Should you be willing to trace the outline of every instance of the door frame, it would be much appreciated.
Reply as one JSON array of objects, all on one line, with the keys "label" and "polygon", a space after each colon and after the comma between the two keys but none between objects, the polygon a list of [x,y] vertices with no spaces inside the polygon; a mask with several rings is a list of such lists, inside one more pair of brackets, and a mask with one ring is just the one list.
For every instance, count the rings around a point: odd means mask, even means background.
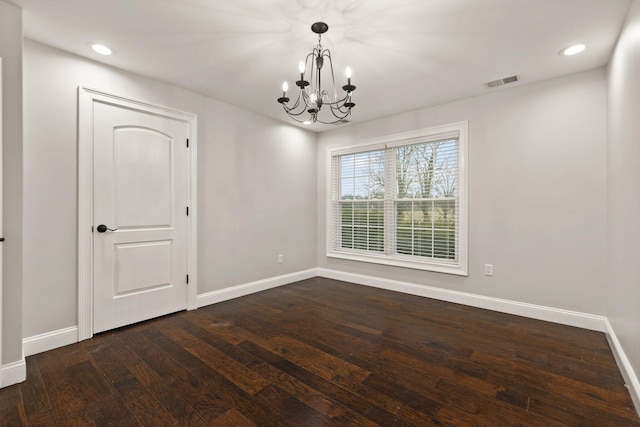
[{"label": "door frame", "polygon": [[93,180],[94,173],[93,162],[93,125],[94,121],[93,108],[94,103],[99,102],[165,117],[185,122],[188,126],[189,149],[187,169],[188,179],[187,203],[190,209],[187,219],[187,272],[189,276],[189,283],[187,287],[187,310],[197,309],[197,115],[142,102],[100,91],[80,85],[78,91],[79,108],[78,115],[78,265],[78,342],[93,337]]},{"label": "door frame", "polygon": [[[0,57],[0,233],[4,233],[2,212],[3,206],[3,183],[2,179],[3,163],[3,112],[2,89],[2,57]],[[2,247],[4,245],[0,242],[0,388],[3,388],[3,366],[2,362],[3,338],[2,328],[3,328],[2,322],[3,314],[3,267],[4,255]]]}]

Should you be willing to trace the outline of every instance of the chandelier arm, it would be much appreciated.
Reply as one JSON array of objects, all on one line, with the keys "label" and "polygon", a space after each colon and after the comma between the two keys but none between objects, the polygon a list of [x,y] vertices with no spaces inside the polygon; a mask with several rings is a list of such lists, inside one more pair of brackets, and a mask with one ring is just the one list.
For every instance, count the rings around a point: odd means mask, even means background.
[{"label": "chandelier arm", "polygon": [[303,110],[298,113],[294,114],[295,113],[288,113],[288,116],[293,119],[301,123],[307,120],[308,119],[299,119],[297,118],[306,112]]},{"label": "chandelier arm", "polygon": [[347,107],[343,104],[341,105],[332,106],[331,110],[334,115],[336,111],[340,112],[342,114],[347,114],[350,112],[350,108]]},{"label": "chandelier arm", "polygon": [[323,56],[327,57],[328,59],[331,76],[332,83],[334,94],[333,94],[336,101],[333,103],[338,102],[338,97],[335,79],[335,75],[332,60],[331,54],[329,49],[325,49],[323,52]]},{"label": "chandelier arm", "polygon": [[[285,111],[290,117],[294,118],[294,116],[299,116],[307,112],[306,105],[303,101],[301,104],[301,98],[304,102],[302,95],[303,92],[301,91],[298,96],[294,105],[290,107],[284,104],[282,104]],[[295,111],[299,108],[300,107],[299,111]]]},{"label": "chandelier arm", "polygon": [[334,106],[329,109],[331,115],[340,120],[343,119],[349,115],[350,115],[350,109],[344,109],[344,107],[340,106]]},{"label": "chandelier arm", "polygon": [[350,112],[350,108],[348,108],[343,105],[338,105],[340,106],[332,106],[331,108],[331,112],[335,115],[336,110],[342,114],[349,114]]},{"label": "chandelier arm", "polygon": [[297,109],[300,103],[301,96],[299,93],[298,96],[294,104],[290,107],[289,107],[285,104],[282,105],[284,106],[286,111],[293,111]]},{"label": "chandelier arm", "polygon": [[306,113],[306,110],[303,109],[296,112],[290,109],[285,108],[285,113],[286,111],[288,115],[293,118],[294,117],[300,116],[305,113]]},{"label": "chandelier arm", "polygon": [[349,95],[347,94],[342,98],[335,100],[337,101],[331,102],[326,102],[322,105],[329,105],[333,107],[342,105],[349,99]]},{"label": "chandelier arm", "polygon": [[355,106],[350,100],[349,96],[344,97],[339,103],[334,104],[330,104],[330,108],[333,114],[335,115],[335,111],[341,112],[339,113],[341,114],[346,114],[346,115],[350,114],[352,107]]},{"label": "chandelier arm", "polygon": [[326,124],[334,124],[341,121],[346,119],[350,114],[351,113],[340,116],[338,116],[334,114],[334,117],[338,120],[330,121],[324,121],[320,119],[315,120],[319,123]]},{"label": "chandelier arm", "polygon": [[[309,74],[308,76],[308,80],[311,84],[306,88],[302,91],[303,95],[303,99],[307,110],[315,107],[311,99],[313,94],[315,93],[313,85],[314,81],[314,75],[318,73],[315,59],[317,55],[317,47],[315,47],[312,52],[308,54],[305,60],[305,75],[308,69]],[[306,66],[307,62],[310,63],[308,67]]]},{"label": "chandelier arm", "polygon": [[301,114],[297,114],[299,115],[289,115],[289,117],[293,120],[297,122],[305,124],[304,123],[310,120],[306,119],[302,120],[297,117]]}]

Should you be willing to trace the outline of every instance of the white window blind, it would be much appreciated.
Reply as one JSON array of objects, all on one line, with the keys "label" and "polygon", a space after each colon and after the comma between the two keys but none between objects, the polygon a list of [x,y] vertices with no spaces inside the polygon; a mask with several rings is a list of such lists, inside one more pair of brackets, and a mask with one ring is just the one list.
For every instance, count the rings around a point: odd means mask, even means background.
[{"label": "white window blind", "polygon": [[417,268],[466,275],[466,143],[466,122],[391,138],[382,144],[378,142],[361,146],[330,150],[331,170],[330,212],[328,216],[328,256]]}]

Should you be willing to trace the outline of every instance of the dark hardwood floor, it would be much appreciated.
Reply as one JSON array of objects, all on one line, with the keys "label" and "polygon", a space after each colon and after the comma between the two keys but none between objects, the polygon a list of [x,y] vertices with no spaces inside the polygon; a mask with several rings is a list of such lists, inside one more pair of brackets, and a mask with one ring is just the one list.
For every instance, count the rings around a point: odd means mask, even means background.
[{"label": "dark hardwood floor", "polygon": [[0,390],[0,425],[67,426],[75,425],[152,426],[230,426],[431,425],[640,426],[640,422],[603,333],[595,332],[320,278],[315,278],[193,311],[179,313],[95,336],[90,340],[26,358],[28,381]]}]

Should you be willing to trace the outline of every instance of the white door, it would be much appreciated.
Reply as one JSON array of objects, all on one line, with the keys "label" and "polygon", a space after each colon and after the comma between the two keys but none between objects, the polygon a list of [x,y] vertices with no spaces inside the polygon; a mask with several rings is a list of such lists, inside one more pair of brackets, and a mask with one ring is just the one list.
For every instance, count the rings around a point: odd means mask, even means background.
[{"label": "white door", "polygon": [[93,293],[94,333],[100,332],[181,310],[187,309],[187,247],[188,153],[187,142],[189,126],[183,121],[113,104],[94,102],[93,147],[93,246],[94,262]]}]

